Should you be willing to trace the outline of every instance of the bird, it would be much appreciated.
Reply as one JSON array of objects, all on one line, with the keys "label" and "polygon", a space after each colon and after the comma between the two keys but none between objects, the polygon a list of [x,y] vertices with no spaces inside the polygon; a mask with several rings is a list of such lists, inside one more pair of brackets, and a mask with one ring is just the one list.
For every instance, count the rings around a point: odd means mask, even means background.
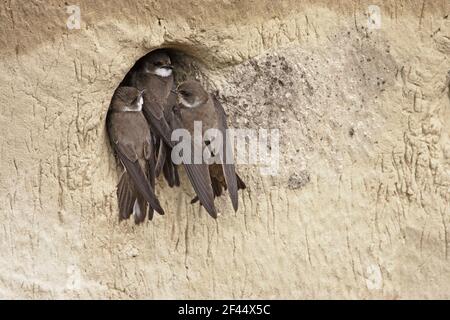
[{"label": "bird", "polygon": [[[170,186],[179,186],[180,184],[177,168],[168,157],[175,143],[171,140],[172,130],[165,117],[165,110],[174,104],[176,97],[173,93],[174,87],[174,79],[172,62],[170,57],[165,49],[159,49],[151,52],[138,62],[128,76],[124,80],[124,84],[128,84],[140,90],[145,90],[143,108],[143,113],[149,124],[151,130],[154,147],[158,150],[156,164],[150,168],[151,185],[154,186],[154,179],[162,170]],[[210,183],[206,176],[201,174],[201,167],[188,163],[183,164],[187,175],[200,201],[209,213],[213,215],[217,215],[213,197],[210,193]]]},{"label": "bird", "polygon": [[170,57],[165,50],[159,49],[153,51],[140,59],[125,78],[122,85],[129,85],[140,90],[145,90],[144,99],[143,112],[152,130],[152,139],[154,146],[157,159],[152,163],[150,181],[152,186],[155,186],[155,179],[162,171],[170,187],[179,186],[180,184],[177,168],[170,161],[166,161],[167,154],[170,150],[170,139],[171,131],[164,119],[164,108],[170,101],[169,97],[174,84],[173,68]]},{"label": "bird", "polygon": [[144,91],[132,87],[122,86],[116,89],[111,101],[107,116],[107,131],[112,146],[123,167],[123,171],[120,177],[117,187],[117,192],[120,220],[127,219],[134,213],[135,223],[139,224],[145,220],[148,208],[149,214],[149,219],[153,219],[153,209],[163,216],[164,211],[159,202],[149,181],[149,169],[152,156],[154,152],[151,137],[151,131],[142,111]]},{"label": "bird", "polygon": [[164,120],[164,108],[168,100],[172,88],[174,84],[173,68],[170,57],[164,50],[159,49],[151,52],[138,62],[134,68],[130,73],[129,82],[131,86],[141,90],[145,90],[143,109],[144,114],[150,126],[154,128],[159,137],[163,139],[170,137],[171,132]]},{"label": "bird", "polygon": [[[202,137],[209,129],[214,129],[218,130],[223,138],[227,137],[226,132],[228,128],[226,121],[226,114],[222,106],[215,95],[209,94],[197,80],[187,80],[179,85],[174,91],[177,96],[177,104],[171,108],[171,112],[166,112],[166,117],[171,125],[172,129],[186,129],[192,136],[194,133],[194,121],[201,121],[202,125]],[[231,146],[229,141],[221,141],[222,150],[215,150],[211,148],[214,137],[210,137],[206,136],[202,143],[202,150],[207,147],[213,156],[220,156],[219,162],[209,164],[204,161],[200,164],[193,164],[197,168],[196,173],[202,175],[202,180],[207,181],[209,185],[204,196],[213,201],[215,197],[221,196],[224,189],[228,191],[234,210],[238,211],[238,190],[247,188],[242,179],[237,175],[232,157]],[[197,195],[190,203],[194,203],[198,201],[204,206],[201,198]],[[207,209],[208,213],[214,218],[218,217],[216,213]],[[193,145],[195,139],[190,139]]]}]

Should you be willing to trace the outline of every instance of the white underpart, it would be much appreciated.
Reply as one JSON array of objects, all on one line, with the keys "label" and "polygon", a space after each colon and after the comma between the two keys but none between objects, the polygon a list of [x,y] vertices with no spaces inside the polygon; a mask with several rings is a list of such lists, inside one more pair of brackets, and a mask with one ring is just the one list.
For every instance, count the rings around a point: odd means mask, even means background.
[{"label": "white underpart", "polygon": [[193,104],[192,102],[192,104],[188,102],[182,97],[180,97],[180,100],[183,105],[188,108],[194,108],[199,106],[200,103],[197,98]]},{"label": "white underpart", "polygon": [[141,96],[138,101],[138,107],[137,111],[142,111],[143,101],[143,97]]},{"label": "white underpart", "polygon": [[143,97],[141,96],[138,101],[137,104],[137,108],[132,108],[128,106],[124,107],[123,111],[128,112],[140,112],[142,111],[143,101]]},{"label": "white underpart", "polygon": [[137,198],[134,203],[133,210],[133,214],[139,217],[140,217],[142,213],[141,214],[141,209],[139,205]]},{"label": "white underpart", "polygon": [[159,76],[162,77],[169,77],[172,73],[172,69],[161,67],[163,68],[157,68],[154,73],[154,74]]},{"label": "white underpart", "polygon": [[126,112],[137,112],[142,111],[136,108],[131,108],[127,106],[128,107],[124,107],[123,111]]}]

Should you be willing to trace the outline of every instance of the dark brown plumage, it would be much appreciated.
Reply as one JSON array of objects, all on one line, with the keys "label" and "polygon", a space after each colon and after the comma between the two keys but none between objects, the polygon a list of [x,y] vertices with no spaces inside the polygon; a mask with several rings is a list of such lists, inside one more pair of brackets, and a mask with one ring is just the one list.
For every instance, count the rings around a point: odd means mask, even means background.
[{"label": "dark brown plumage", "polygon": [[[177,89],[178,103],[176,107],[172,108],[172,114],[167,116],[171,118],[170,122],[173,129],[180,128],[187,129],[193,136],[194,132],[194,121],[202,121],[202,135],[209,129],[218,129],[225,140],[227,127],[226,120],[226,115],[224,109],[216,98],[205,91],[199,82],[191,80],[179,85]],[[207,186],[204,186],[204,195],[208,200],[213,202],[214,198],[221,195],[223,189],[228,190],[233,206],[234,210],[238,210],[238,190],[246,187],[244,183],[236,174],[233,159],[227,159],[227,155],[232,157],[231,147],[229,143],[223,143],[223,147],[222,152],[218,153],[221,158],[219,164],[214,164],[208,165],[205,163],[191,165],[196,168],[197,175],[201,175],[203,181],[207,181]],[[202,205],[205,206],[203,201],[199,197],[195,197],[192,202],[199,200]],[[208,145],[210,141],[203,141],[202,150]],[[211,216],[216,217],[214,203],[214,212],[210,212],[206,207]]]},{"label": "dark brown plumage", "polygon": [[[132,86],[140,90],[145,90],[144,99],[143,113],[149,124],[153,134],[154,146],[158,148],[158,160],[153,168],[149,168],[157,176],[162,171],[170,187],[179,185],[179,180],[177,168],[170,160],[169,156],[174,143],[171,138],[173,128],[168,123],[164,115],[164,110],[171,106],[174,102],[175,96],[171,95],[174,82],[170,57],[162,50],[157,50],[146,56],[132,72],[127,81]],[[210,182],[202,172],[202,167],[191,164],[183,164],[189,179],[200,201],[206,209],[212,215],[217,215],[214,205],[212,191],[210,193]]]},{"label": "dark brown plumage", "polygon": [[111,144],[121,163],[124,169],[119,181],[117,193],[120,215],[120,219],[128,219],[134,211],[135,222],[140,223],[144,221],[147,213],[147,203],[150,205],[149,218],[152,218],[154,210],[163,215],[164,211],[154,193],[154,185],[150,184],[151,179],[149,169],[153,165],[154,153],[153,144],[151,140],[151,132],[144,116],[141,111],[143,102],[143,92],[131,87],[119,87],[114,94],[111,103],[107,118],[107,129]]}]

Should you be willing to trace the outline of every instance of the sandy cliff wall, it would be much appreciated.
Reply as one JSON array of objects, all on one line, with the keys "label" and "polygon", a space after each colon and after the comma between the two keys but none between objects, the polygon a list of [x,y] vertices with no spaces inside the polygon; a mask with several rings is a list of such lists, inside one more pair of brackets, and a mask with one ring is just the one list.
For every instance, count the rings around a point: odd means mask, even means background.
[{"label": "sandy cliff wall", "polygon": [[[13,298],[450,298],[450,101],[449,90],[450,50],[450,4],[446,1],[211,1],[80,1],[81,29],[68,30],[66,7],[61,1],[10,1],[0,4],[0,226],[0,297]],[[242,194],[241,209],[235,214],[226,199],[218,201],[221,215],[215,222],[203,210],[189,204],[193,193],[185,178],[183,188],[175,193],[160,180],[159,196],[168,214],[142,226],[118,222],[115,189],[117,174],[103,124],[112,93],[137,59],[158,46],[176,48],[193,56],[201,73],[213,89],[219,90],[231,125],[238,128],[280,128],[280,173],[274,177],[261,176],[257,167],[243,165],[239,170],[250,187]],[[381,10],[381,29],[367,30],[367,6],[378,4]]]}]

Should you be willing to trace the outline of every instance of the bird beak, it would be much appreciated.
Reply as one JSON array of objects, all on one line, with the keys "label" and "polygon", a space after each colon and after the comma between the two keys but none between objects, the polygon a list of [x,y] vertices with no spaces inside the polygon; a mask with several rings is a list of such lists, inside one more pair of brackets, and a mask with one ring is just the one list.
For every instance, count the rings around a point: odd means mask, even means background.
[{"label": "bird beak", "polygon": [[169,65],[164,65],[163,68],[172,70],[173,68],[173,66]]},{"label": "bird beak", "polygon": [[146,90],[144,89],[140,91],[139,95],[140,97],[143,96]]},{"label": "bird beak", "polygon": [[175,94],[177,94],[177,90],[175,89],[171,89],[170,91]]}]

